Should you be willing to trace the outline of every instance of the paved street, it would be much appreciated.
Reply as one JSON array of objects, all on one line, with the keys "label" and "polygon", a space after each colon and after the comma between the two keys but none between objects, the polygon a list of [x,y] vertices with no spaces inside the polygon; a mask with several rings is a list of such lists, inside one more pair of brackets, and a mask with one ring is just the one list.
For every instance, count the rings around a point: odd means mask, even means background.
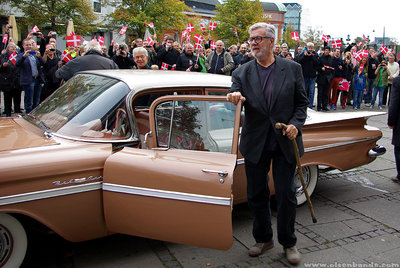
[{"label": "paved street", "polygon": [[[368,123],[381,129],[384,135],[379,143],[388,149],[387,153],[368,165],[345,172],[333,171],[321,173],[312,200],[318,222],[314,224],[311,219],[308,206],[304,205],[298,208],[296,226],[298,241],[297,245],[302,253],[301,267],[311,264],[326,264],[339,265],[343,264],[358,265],[371,263],[378,264],[400,264],[400,234],[400,185],[391,181],[389,177],[395,175],[395,167],[393,149],[390,143],[391,132],[386,125],[386,114],[368,119]],[[276,243],[276,247],[257,258],[252,258],[247,255],[247,249],[254,243],[251,235],[252,217],[246,204],[235,206],[233,212],[234,244],[230,250],[226,251],[213,250],[122,235],[116,235],[82,243],[69,243],[53,235],[36,238],[27,260],[25,267],[156,267],[290,267],[283,255],[281,247]],[[367,107],[361,110],[372,110]],[[274,216],[274,227],[276,221]]]}]

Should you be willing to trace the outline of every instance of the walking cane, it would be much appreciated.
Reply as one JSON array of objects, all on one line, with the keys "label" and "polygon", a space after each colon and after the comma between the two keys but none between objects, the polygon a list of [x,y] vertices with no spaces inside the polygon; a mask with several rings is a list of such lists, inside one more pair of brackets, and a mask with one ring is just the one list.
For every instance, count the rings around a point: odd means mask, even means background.
[{"label": "walking cane", "polygon": [[[300,161],[299,149],[298,148],[297,143],[295,139],[293,139],[292,142],[295,154],[298,172],[300,176],[301,183],[305,194],[310,211],[313,223],[316,223],[317,221],[314,211],[304,180],[302,169]],[[282,123],[276,123],[275,125],[276,129],[282,129],[282,128],[286,130],[288,126]]]}]

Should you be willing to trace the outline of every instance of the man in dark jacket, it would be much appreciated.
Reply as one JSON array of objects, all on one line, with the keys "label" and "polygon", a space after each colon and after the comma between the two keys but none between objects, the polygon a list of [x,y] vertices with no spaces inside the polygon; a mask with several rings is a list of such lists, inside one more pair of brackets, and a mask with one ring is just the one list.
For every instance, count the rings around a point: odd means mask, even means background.
[{"label": "man in dark jacket", "polygon": [[368,59],[368,67],[367,86],[367,91],[365,96],[364,97],[364,102],[367,107],[370,107],[371,105],[372,96],[374,80],[375,80],[376,76],[375,72],[379,65],[379,62],[377,58],[377,52],[372,47],[370,50],[370,55]]},{"label": "man in dark jacket", "polygon": [[165,46],[160,47],[157,56],[159,68],[161,68],[162,63],[168,64],[168,68],[169,70],[174,69],[176,68],[176,64],[180,54],[178,50],[174,49],[172,45],[174,41],[174,40],[171,36],[167,36],[166,39]]},{"label": "man in dark jacket", "polygon": [[387,123],[389,128],[393,130],[392,139],[392,143],[394,146],[394,152],[397,171],[397,176],[390,178],[396,182],[400,182],[400,77],[398,76],[393,80],[390,98],[388,113],[388,119]]},{"label": "man in dark jacket", "polygon": [[330,55],[330,51],[331,51],[329,46],[324,46],[324,53],[320,56],[319,61],[319,65],[317,81],[318,86],[317,107],[317,111],[328,111],[328,93],[330,84],[334,74],[333,59]]},{"label": "man in dark jacket", "polygon": [[35,50],[32,43],[32,39],[24,39],[23,44],[24,52],[22,52],[17,55],[16,66],[20,68],[20,84],[24,91],[24,102],[25,112],[28,113],[32,110],[39,105],[42,85],[45,81],[44,75],[42,69],[44,62],[40,55],[39,51]]},{"label": "man in dark jacket", "polygon": [[85,55],[70,61],[61,68],[56,71],[56,77],[61,78],[67,80],[73,77],[74,74],[81,71],[89,70],[112,69],[119,69],[115,62],[102,56],[101,48],[98,42],[93,40],[88,43],[86,47],[86,51]]},{"label": "man in dark jacket", "polygon": [[189,43],[188,42],[185,46],[185,50],[180,55],[177,61],[176,68],[176,70],[183,71],[187,71],[187,70],[199,72],[203,69],[197,61],[197,57],[193,53],[193,45]]},{"label": "man in dark jacket", "polygon": [[300,55],[297,62],[301,64],[302,68],[305,86],[306,91],[309,99],[309,108],[313,108],[314,92],[315,92],[316,72],[317,71],[319,66],[319,62],[318,57],[314,50],[314,45],[312,42],[308,42],[310,43],[307,43],[307,49],[302,53]]},{"label": "man in dark jacket", "polygon": [[128,46],[125,44],[121,44],[115,54],[112,58],[113,61],[118,65],[119,69],[132,69],[135,65],[135,63],[131,57],[129,52],[128,51]]}]

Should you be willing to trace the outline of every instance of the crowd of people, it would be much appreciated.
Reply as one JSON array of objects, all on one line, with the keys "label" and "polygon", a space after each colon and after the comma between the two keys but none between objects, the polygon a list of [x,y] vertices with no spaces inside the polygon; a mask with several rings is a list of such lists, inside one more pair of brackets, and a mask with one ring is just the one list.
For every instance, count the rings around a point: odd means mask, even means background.
[{"label": "crowd of people", "polygon": [[[24,90],[24,112],[28,113],[42,101],[50,95],[65,81],[69,79],[77,72],[85,70],[104,69],[154,69],[203,72],[225,75],[229,75],[240,66],[254,59],[248,41],[241,44],[235,44],[227,48],[222,40],[213,42],[208,38],[201,47],[185,42],[183,46],[169,35],[164,35],[162,42],[151,44],[145,39],[137,38],[129,45],[112,40],[109,48],[93,40],[81,46],[68,46],[63,53],[57,49],[54,33],[50,31],[46,37],[41,32],[31,33],[24,39],[20,48],[10,38],[3,45],[0,60],[0,88],[3,93],[4,109],[3,114],[9,117],[13,113],[22,113],[21,102],[21,94]],[[306,47],[299,46],[295,55],[290,54],[288,45],[276,43],[273,50],[275,56],[298,62],[302,67],[303,75],[310,108],[315,107],[313,95],[317,94],[316,110],[321,111],[336,110],[338,101],[343,109],[348,105],[352,105],[354,109],[359,109],[363,100],[366,106],[383,108],[387,103],[392,81],[399,73],[399,65],[395,60],[394,54],[389,52],[385,55],[379,54],[371,46],[368,56],[359,61],[354,58],[354,53],[357,49],[356,45],[352,44],[342,51],[338,48],[332,49],[326,44],[319,55],[315,50],[313,43],[307,43]],[[10,56],[17,53],[15,64],[10,61]],[[66,59],[63,54],[69,54]],[[317,92],[314,91],[317,84]]]}]

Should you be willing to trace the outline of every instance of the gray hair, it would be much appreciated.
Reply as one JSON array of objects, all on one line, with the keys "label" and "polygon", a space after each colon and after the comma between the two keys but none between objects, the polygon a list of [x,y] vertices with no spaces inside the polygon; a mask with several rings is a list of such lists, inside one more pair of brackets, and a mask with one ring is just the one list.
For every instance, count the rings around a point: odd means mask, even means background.
[{"label": "gray hair", "polygon": [[135,47],[137,48],[133,49],[132,53],[133,57],[135,57],[137,53],[141,52],[144,53],[148,58],[148,52],[145,48],[141,47]]},{"label": "gray hair", "polygon": [[274,38],[275,40],[275,35],[276,29],[274,25],[263,22],[259,22],[250,26],[248,33],[251,34],[252,31],[260,28],[264,28],[266,32],[266,36],[269,37]]},{"label": "gray hair", "polygon": [[314,47],[314,44],[312,42],[308,42],[306,46],[309,47]]},{"label": "gray hair", "polygon": [[100,45],[97,40],[92,40],[88,42],[85,47],[85,51],[87,52],[91,50],[93,50],[101,54],[102,52],[102,50]]},{"label": "gray hair", "polygon": [[6,48],[6,51],[8,51],[9,47],[13,47],[17,48],[16,44],[12,42],[9,42]]}]

